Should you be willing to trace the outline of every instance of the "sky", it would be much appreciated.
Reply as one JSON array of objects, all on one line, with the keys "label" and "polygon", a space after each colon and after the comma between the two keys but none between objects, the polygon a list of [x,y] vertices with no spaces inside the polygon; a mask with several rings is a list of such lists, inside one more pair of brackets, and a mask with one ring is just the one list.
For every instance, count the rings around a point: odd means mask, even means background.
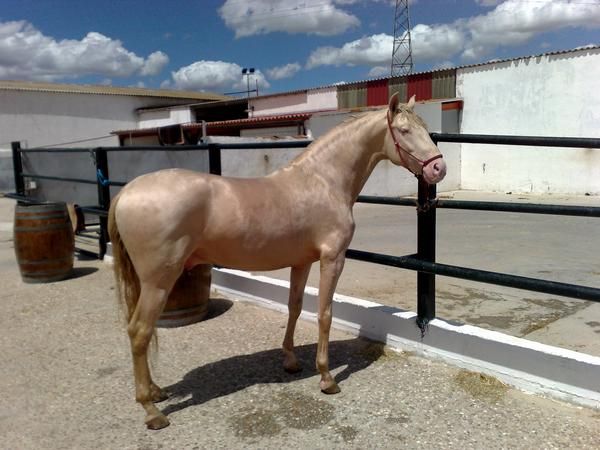
[{"label": "sky", "polygon": [[[389,75],[393,45],[395,1],[390,0],[26,0],[2,0],[0,11],[0,79],[161,88],[228,93],[243,91],[257,87],[260,94],[275,93],[367,79]],[[550,52],[600,44],[600,0],[411,0],[409,4],[413,64],[416,72]],[[242,76],[242,68],[255,68],[250,78]]]}]

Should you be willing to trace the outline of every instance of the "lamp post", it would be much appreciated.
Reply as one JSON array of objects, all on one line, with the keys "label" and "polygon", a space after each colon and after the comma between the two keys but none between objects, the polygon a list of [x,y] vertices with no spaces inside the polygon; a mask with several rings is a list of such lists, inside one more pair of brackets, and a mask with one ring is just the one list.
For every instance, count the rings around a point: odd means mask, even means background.
[{"label": "lamp post", "polygon": [[245,75],[247,79],[247,93],[248,105],[248,109],[250,109],[249,99],[250,95],[249,80],[250,75],[253,74],[254,74],[255,70],[254,68],[243,68],[242,71],[242,75]]}]

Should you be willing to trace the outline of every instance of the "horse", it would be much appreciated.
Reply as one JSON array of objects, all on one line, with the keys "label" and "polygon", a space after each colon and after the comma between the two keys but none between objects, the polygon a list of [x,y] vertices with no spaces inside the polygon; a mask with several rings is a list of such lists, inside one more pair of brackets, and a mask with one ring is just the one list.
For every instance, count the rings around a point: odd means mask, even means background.
[{"label": "horse", "polygon": [[145,423],[150,430],[169,426],[169,419],[153,404],[167,398],[167,394],[152,379],[147,358],[148,347],[155,333],[155,324],[163,309],[173,286],[182,273],[201,263],[250,271],[266,271],[291,267],[287,325],[283,342],[283,368],[292,373],[302,370],[294,352],[294,330],[301,311],[304,290],[312,263],[320,261],[320,270],[316,367],[320,375],[320,388],[323,393],[334,394],[341,391],[329,370],[328,342],[332,318],[332,299],[355,228],[352,209],[362,188],[375,167],[383,159],[403,167],[430,184],[440,182],[446,174],[446,163],[430,136],[422,119],[414,113],[415,97],[401,105],[396,94],[390,98],[388,107],[364,113],[339,125],[311,143],[305,151],[284,167],[264,177],[254,178],[223,177],[181,169],[167,169],[139,176],[125,186],[113,200],[109,212],[109,232],[114,254],[114,269],[119,295],[126,307],[135,382],[136,399],[146,411]]}]

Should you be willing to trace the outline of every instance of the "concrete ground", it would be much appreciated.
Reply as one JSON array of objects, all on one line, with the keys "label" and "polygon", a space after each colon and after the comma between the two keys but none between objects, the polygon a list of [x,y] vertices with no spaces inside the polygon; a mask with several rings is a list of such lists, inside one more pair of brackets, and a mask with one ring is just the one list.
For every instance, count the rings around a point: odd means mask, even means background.
[{"label": "concrete ground", "polygon": [[[70,280],[46,284],[23,284],[13,254],[9,217],[0,214],[0,299],[3,309],[0,318],[0,347],[3,353],[0,368],[0,447],[8,449],[152,449],[249,448],[372,449],[557,448],[591,449],[600,447],[600,412],[518,392],[491,379],[406,353],[396,353],[383,346],[333,330],[331,338],[331,366],[343,392],[330,397],[320,393],[314,365],[317,332],[314,324],[299,322],[296,342],[304,370],[298,375],[287,375],[281,368],[280,346],[287,316],[269,310],[223,298],[213,298],[208,320],[188,327],[160,330],[160,351],[153,361],[155,380],[171,392],[171,398],[160,405],[173,424],[157,433],[145,429],[142,409],[135,404],[128,342],[114,297],[114,284],[110,268],[95,260],[77,260],[75,274]],[[6,211],[6,199],[0,201]]]}]

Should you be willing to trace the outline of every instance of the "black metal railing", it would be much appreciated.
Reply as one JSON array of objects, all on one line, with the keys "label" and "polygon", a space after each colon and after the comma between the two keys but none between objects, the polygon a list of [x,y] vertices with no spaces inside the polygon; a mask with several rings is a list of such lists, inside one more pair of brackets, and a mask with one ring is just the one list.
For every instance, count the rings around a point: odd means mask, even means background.
[{"label": "black metal railing", "polygon": [[[437,199],[436,187],[419,180],[417,206],[417,254],[399,257],[348,249],[348,258],[417,271],[417,322],[422,331],[435,316],[435,275],[439,275],[563,296],[600,302],[600,289],[591,287],[545,280],[463,267],[435,263],[436,235],[436,208],[444,208],[491,211],[596,217],[600,217],[600,207],[557,205],[525,204],[498,202],[466,201]],[[600,139],[588,138],[477,135],[469,134],[452,134],[430,133],[434,143],[445,142],[486,144],[600,149]],[[416,203],[412,199],[364,196],[357,199],[362,202],[405,206]]]},{"label": "black metal railing", "polygon": [[[417,271],[417,323],[422,331],[435,316],[435,275],[440,275],[593,301],[600,302],[600,289],[597,288],[469,268],[436,263],[436,209],[441,208],[594,217],[600,217],[600,207],[450,200],[438,199],[435,185],[429,185],[419,178],[417,198],[358,196],[358,202],[417,207],[417,253],[412,255],[395,256],[352,249],[348,249],[346,256],[351,259]],[[243,149],[298,148],[306,147],[311,141],[295,141],[271,143],[239,143],[172,146],[146,146],[79,148],[53,148],[21,149],[18,141],[12,144],[16,193],[7,196],[23,201],[27,201],[24,178],[41,179],[79,183],[97,184],[98,193],[98,206],[85,206],[82,210],[100,217],[99,258],[104,256],[108,240],[107,225],[107,213],[110,206],[110,186],[125,186],[126,181],[110,180],[107,153],[114,151],[209,151],[209,173],[221,175],[221,150]],[[23,173],[22,154],[36,152],[91,152],[95,157],[96,179],[65,178],[46,175]],[[478,135],[430,133],[434,142],[448,142],[556,147],[600,148],[600,139]]]}]

